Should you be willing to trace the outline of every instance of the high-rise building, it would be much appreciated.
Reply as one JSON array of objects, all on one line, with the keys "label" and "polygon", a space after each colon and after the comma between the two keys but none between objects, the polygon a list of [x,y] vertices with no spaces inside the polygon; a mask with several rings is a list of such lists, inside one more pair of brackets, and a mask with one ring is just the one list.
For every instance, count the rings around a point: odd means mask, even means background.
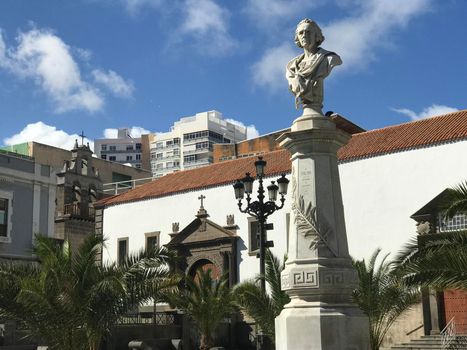
[{"label": "high-rise building", "polygon": [[117,138],[96,139],[94,142],[94,152],[98,158],[106,160],[130,165],[137,168],[142,168],[142,149],[141,138],[132,138],[130,134],[130,130],[126,128],[120,128],[118,131]]},{"label": "high-rise building", "polygon": [[220,112],[214,110],[205,112],[197,113],[195,116],[185,117],[174,123],[169,132],[156,134],[151,144],[150,150],[151,168],[153,177],[159,177],[178,170],[189,169],[202,166],[213,163],[213,144],[218,143],[235,143],[246,139],[246,128],[224,120]]}]

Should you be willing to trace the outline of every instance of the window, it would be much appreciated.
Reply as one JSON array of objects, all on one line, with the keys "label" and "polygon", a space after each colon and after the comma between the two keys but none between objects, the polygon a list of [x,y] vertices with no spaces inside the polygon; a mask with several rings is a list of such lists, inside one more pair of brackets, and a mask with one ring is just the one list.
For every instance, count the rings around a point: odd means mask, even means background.
[{"label": "window", "polygon": [[101,159],[106,160],[107,159],[107,155],[101,155]]},{"label": "window", "polygon": [[89,197],[88,199],[89,203],[93,203],[97,201],[97,193],[95,188],[94,187],[90,187],[88,191],[88,195]]},{"label": "window", "polygon": [[173,141],[174,145],[179,145],[180,143],[180,138],[174,138]]},{"label": "window", "polygon": [[248,220],[249,243],[248,250],[249,248],[249,253],[250,255],[254,255],[258,252],[259,246],[259,223],[256,218],[252,217],[249,217]]},{"label": "window", "polygon": [[107,145],[106,144],[102,144],[101,146],[101,150],[104,151],[108,150],[107,149]]},{"label": "window", "polygon": [[209,137],[208,136],[210,132],[206,130],[207,131],[202,131],[185,134],[184,135],[184,140],[187,141],[193,140],[198,138],[207,137]]},{"label": "window", "polygon": [[140,143],[136,143],[136,150],[141,150],[142,144]]},{"label": "window", "polygon": [[159,163],[156,165],[156,169],[163,169],[163,163]]},{"label": "window", "polygon": [[213,142],[209,141],[203,141],[205,142],[200,142],[196,143],[196,149],[198,150],[203,149],[207,149],[212,150],[212,148]]},{"label": "window", "polygon": [[438,228],[439,232],[449,232],[454,231],[463,230],[467,229],[467,215],[462,213],[457,214],[452,217],[451,219],[447,220],[445,218],[443,213],[439,213],[438,216]]},{"label": "window", "polygon": [[13,193],[10,192],[0,191],[0,242],[10,242],[10,233],[12,224],[11,221],[12,211],[12,207]]},{"label": "window", "polygon": [[170,140],[166,141],[166,147],[171,147],[173,144],[173,140]]},{"label": "window", "polygon": [[141,160],[141,154],[136,154],[135,158],[136,156],[136,160]]},{"label": "window", "polygon": [[155,249],[159,247],[159,243],[160,232],[148,232],[150,233],[145,233],[146,238],[145,243],[145,249],[146,251],[150,251],[151,249]]},{"label": "window", "polygon": [[172,162],[167,162],[166,164],[166,168],[172,168],[174,165],[174,163]]},{"label": "window", "polygon": [[188,156],[184,156],[184,162],[188,163],[196,161],[196,155],[186,155]]},{"label": "window", "polygon": [[0,198],[0,237],[6,237],[8,232],[8,214],[9,200],[6,198]]},{"label": "window", "polygon": [[129,161],[133,160],[133,156],[128,156],[127,154],[126,159],[128,161]]},{"label": "window", "polygon": [[88,163],[86,159],[82,159],[81,162],[81,174],[86,176],[88,173]]},{"label": "window", "polygon": [[156,145],[156,149],[164,148],[163,147],[163,142],[157,142]]},{"label": "window", "polygon": [[119,238],[118,241],[118,247],[117,258],[118,264],[121,264],[128,255],[128,237],[124,237],[126,238]]},{"label": "window", "polygon": [[134,145],[127,145],[126,148],[127,151],[132,151],[134,149],[133,146]]},{"label": "window", "polygon": [[79,183],[77,182],[73,184],[72,189],[72,202],[76,202],[80,203],[81,201],[81,187]]},{"label": "window", "polygon": [[162,159],[163,157],[163,153],[157,153],[156,155],[156,159]]},{"label": "window", "polygon": [[109,160],[112,161],[116,161],[116,156],[109,156]]},{"label": "window", "polygon": [[138,163],[138,164],[135,165],[136,168],[141,169],[142,167],[142,165]]},{"label": "window", "polygon": [[109,150],[112,151],[116,151],[116,146],[115,145],[113,146],[109,146]]},{"label": "window", "polygon": [[174,149],[173,154],[175,156],[181,155],[180,154],[180,150],[178,149]]}]

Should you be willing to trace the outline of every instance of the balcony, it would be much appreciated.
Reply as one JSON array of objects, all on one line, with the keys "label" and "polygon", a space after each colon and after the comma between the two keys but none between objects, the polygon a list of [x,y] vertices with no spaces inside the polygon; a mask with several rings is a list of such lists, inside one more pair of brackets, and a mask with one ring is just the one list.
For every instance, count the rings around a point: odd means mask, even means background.
[{"label": "balcony", "polygon": [[209,158],[205,158],[191,161],[184,161],[184,168],[194,167],[203,165],[207,165],[213,162],[213,158],[211,157],[207,157]]},{"label": "balcony", "polygon": [[160,161],[161,160],[165,160],[163,161],[173,159],[178,159],[180,158],[180,154],[174,155],[176,154],[168,156],[166,156],[158,159],[156,159]]},{"label": "balcony", "polygon": [[76,202],[78,203],[73,203],[65,204],[64,207],[64,217],[74,218],[88,220],[94,220],[95,216],[95,210],[93,206],[88,204],[88,205],[82,203]]},{"label": "balcony", "polygon": [[194,150],[186,151],[183,152],[184,155],[195,154],[210,152],[214,151],[212,147],[206,147],[204,148],[199,148]]}]

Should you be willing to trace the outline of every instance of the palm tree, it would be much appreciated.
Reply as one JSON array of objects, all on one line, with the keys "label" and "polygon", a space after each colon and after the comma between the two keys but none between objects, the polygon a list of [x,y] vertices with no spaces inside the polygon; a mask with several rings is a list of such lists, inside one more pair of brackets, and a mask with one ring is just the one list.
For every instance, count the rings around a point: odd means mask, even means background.
[{"label": "palm tree", "polygon": [[131,255],[119,265],[115,264],[102,265],[98,263],[100,251],[105,242],[100,235],[89,235],[76,253],[72,254],[67,241],[62,244],[56,240],[42,236],[37,236],[34,248],[34,252],[40,263],[16,263],[8,262],[0,264],[0,316],[16,320],[25,324],[32,334],[48,345],[49,349],[80,350],[97,350],[105,337],[109,334],[111,326],[115,324],[120,317],[136,306],[167,293],[179,280],[171,274],[167,264],[171,258],[165,249],[159,249],[148,252],[140,252]]},{"label": "palm tree", "polygon": [[[262,331],[269,339],[273,344],[275,341],[275,319],[280,313],[286,304],[290,302],[290,298],[285,292],[281,290],[281,273],[284,268],[286,259],[281,263],[278,258],[273,255],[269,249],[266,252],[266,260],[265,258],[266,267],[264,276],[260,276],[254,281],[247,281],[240,284],[236,287],[234,291],[237,303],[248,315],[254,319],[256,323]],[[262,291],[258,283],[261,279],[265,280],[269,286],[270,294]]]},{"label": "palm tree", "polygon": [[376,261],[382,249],[377,249],[373,254],[367,264],[366,260],[353,260],[353,264],[357,271],[359,279],[358,287],[353,294],[354,299],[362,310],[369,318],[370,344],[371,350],[378,350],[383,341],[384,337],[391,326],[400,315],[412,305],[419,301],[419,293],[417,289],[409,287],[402,283],[399,276],[394,269],[392,263],[386,261],[389,254],[383,257],[378,266],[376,266]]},{"label": "palm tree", "polygon": [[[406,244],[396,259],[400,273],[404,277],[404,281],[410,285],[417,285],[428,286],[439,290],[448,289],[467,289],[467,231],[455,231],[426,236],[421,236],[414,238]],[[444,217],[449,220],[457,214],[467,213],[467,181],[447,190],[444,199],[441,204],[441,210],[444,211]]]},{"label": "palm tree", "polygon": [[420,239],[414,238],[405,245],[403,249],[396,258],[399,272],[403,277],[405,283],[414,286],[418,285],[425,286],[429,286],[439,290],[448,289],[467,289],[467,231],[458,231],[443,234],[439,234],[429,239],[423,239],[423,235]]},{"label": "palm tree", "polygon": [[195,278],[190,277],[186,277],[185,282],[186,286],[177,294],[172,294],[168,299],[171,305],[180,309],[190,316],[196,325],[200,334],[200,350],[207,350],[214,346],[214,341],[213,337],[218,327],[223,319],[231,314],[235,309],[233,294],[228,284],[228,280],[225,275],[218,280],[212,278],[210,269],[204,271],[201,269],[197,271]]},{"label": "palm tree", "polygon": [[445,213],[445,218],[452,218],[455,214],[460,213],[467,213],[467,181],[462,183],[461,183],[454,187],[447,190],[446,198],[443,204],[443,208]]}]

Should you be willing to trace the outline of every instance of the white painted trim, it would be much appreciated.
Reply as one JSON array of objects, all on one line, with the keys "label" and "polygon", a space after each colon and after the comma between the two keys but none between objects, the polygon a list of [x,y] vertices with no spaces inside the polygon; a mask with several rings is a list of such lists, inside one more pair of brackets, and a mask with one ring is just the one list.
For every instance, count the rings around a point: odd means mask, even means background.
[{"label": "white painted trim", "polygon": [[56,206],[55,202],[56,196],[56,186],[49,186],[48,191],[48,231],[47,233],[49,237],[54,237],[55,229],[55,214]]},{"label": "white painted trim", "polygon": [[3,243],[11,243],[12,220],[13,208],[13,200],[14,196],[12,191],[6,191],[0,190],[0,197],[8,199],[8,211],[7,216],[8,214],[7,221],[7,233],[6,237],[0,237],[0,242]]},{"label": "white painted trim", "polygon": [[34,238],[36,234],[39,234],[40,226],[40,206],[41,192],[41,188],[40,184],[36,183],[34,183],[33,188],[33,205],[32,226],[32,242],[36,241],[35,240]]}]

